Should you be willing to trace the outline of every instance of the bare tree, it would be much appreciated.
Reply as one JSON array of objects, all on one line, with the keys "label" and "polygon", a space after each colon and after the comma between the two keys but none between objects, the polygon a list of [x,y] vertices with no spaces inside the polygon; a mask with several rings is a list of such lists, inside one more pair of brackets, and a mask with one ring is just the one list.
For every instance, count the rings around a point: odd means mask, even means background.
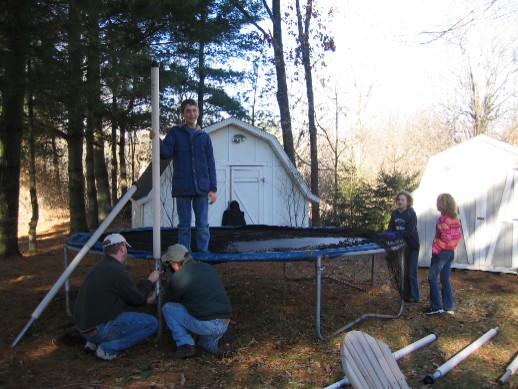
[{"label": "bare tree", "polygon": [[459,86],[447,108],[452,135],[457,143],[481,134],[496,135],[506,126],[505,122],[512,121],[512,108],[510,103],[513,99],[518,65],[516,58],[516,48],[518,29],[518,10],[514,1],[503,0],[465,2],[467,10],[445,28],[434,31],[426,31],[421,33],[428,37],[424,44],[442,39],[459,47],[463,66],[457,66],[461,70]]},{"label": "bare tree", "polygon": [[272,23],[273,28],[273,32],[268,32],[261,27],[238,0],[233,0],[233,3],[236,7],[263,36],[268,43],[271,44],[274,52],[274,63],[276,71],[277,83],[277,91],[276,95],[280,113],[283,145],[283,148],[291,162],[296,166],[294,144],[292,130],[292,124],[289,101],[286,71],[286,67],[284,55],[284,49],[282,37],[282,27],[281,0],[272,0],[272,7],[270,8],[265,0],[261,0],[264,7]]}]

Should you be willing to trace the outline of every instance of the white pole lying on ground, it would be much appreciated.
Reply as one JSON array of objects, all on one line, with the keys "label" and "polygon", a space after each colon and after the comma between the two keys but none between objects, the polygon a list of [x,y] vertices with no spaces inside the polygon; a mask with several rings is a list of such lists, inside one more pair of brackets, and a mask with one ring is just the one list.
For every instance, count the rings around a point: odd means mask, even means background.
[{"label": "white pole lying on ground", "polygon": [[13,349],[30,326],[41,314],[52,300],[71,274],[79,264],[83,258],[97,241],[100,236],[107,228],[124,206],[130,199],[137,189],[135,183],[126,193],[116,205],[79,252],[74,259],[61,275],[54,285],[32,314],[30,319],[23,329],[11,344]]},{"label": "white pole lying on ground", "polygon": [[423,379],[423,383],[428,384],[432,384],[436,380],[443,376],[479,348],[496,335],[499,331],[499,327],[495,327],[487,332],[482,336],[451,358],[442,365],[433,373],[428,375]]},{"label": "white pole lying on ground", "polygon": [[394,359],[398,360],[418,349],[423,347],[423,346],[427,345],[436,340],[438,336],[434,333],[431,334],[403,348],[393,353]]},{"label": "white pole lying on ground", "polygon": [[[151,114],[152,130],[155,135],[152,141],[152,194],[153,216],[153,257],[155,261],[155,269],[161,271],[161,220],[160,185],[160,157],[159,150],[160,146],[159,129],[159,119],[160,115],[159,106],[159,64],[154,60],[151,69]],[[161,305],[161,284],[160,277],[156,284],[156,288],[159,326],[156,339],[157,340],[161,337],[162,327],[162,316],[160,311]]]},{"label": "white pole lying on ground", "polygon": [[[429,335],[401,349],[393,353],[394,359],[398,360],[409,354],[414,351],[436,340],[438,336],[434,333]],[[324,388],[325,389],[337,389],[350,384],[349,378],[345,377],[343,379],[331,385]]]},{"label": "white pole lying on ground", "polygon": [[507,379],[513,374],[515,373],[518,368],[518,355],[517,355],[507,368],[505,373],[498,379],[498,383],[500,384],[504,384]]}]

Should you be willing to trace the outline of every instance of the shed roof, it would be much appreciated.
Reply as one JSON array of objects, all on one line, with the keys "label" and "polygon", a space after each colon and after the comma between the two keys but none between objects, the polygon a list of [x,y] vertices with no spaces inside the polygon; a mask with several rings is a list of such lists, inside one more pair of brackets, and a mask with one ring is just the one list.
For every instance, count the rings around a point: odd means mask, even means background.
[{"label": "shed roof", "polygon": [[430,158],[430,160],[440,160],[455,159],[455,163],[459,166],[468,166],[472,168],[476,166],[482,170],[491,169],[496,165],[500,167],[517,167],[518,159],[518,148],[507,143],[497,140],[486,135],[480,135],[464,142],[438,153]]}]

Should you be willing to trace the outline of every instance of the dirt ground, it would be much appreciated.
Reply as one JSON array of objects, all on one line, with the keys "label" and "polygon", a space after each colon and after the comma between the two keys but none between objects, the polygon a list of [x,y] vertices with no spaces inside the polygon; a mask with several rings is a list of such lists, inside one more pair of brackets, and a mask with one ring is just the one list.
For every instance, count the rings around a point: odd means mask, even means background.
[{"label": "dirt ground", "polygon": [[[0,329],[0,388],[321,388],[338,381],[344,376],[339,349],[343,334],[321,341],[315,337],[315,281],[296,282],[285,280],[281,263],[229,263],[216,265],[228,291],[234,311],[230,327],[236,338],[234,356],[224,360],[202,352],[195,358],[183,361],[169,360],[166,355],[174,347],[166,327],[159,340],[141,343],[128,350],[128,355],[110,362],[99,361],[83,351],[84,343],[66,312],[65,292],[61,290],[35,320],[14,348],[10,346],[31,318],[35,310],[64,270],[63,245],[68,236],[64,224],[46,232],[39,239],[39,254],[20,259],[0,261]],[[401,359],[399,365],[411,388],[494,388],[498,379],[518,352],[518,279],[516,275],[469,271],[454,271],[452,277],[458,311],[454,316],[424,317],[421,313],[426,306],[428,294],[426,277],[428,269],[420,269],[422,302],[405,306],[403,313],[398,319],[369,318],[356,325],[351,329],[363,331],[384,342],[395,351],[431,333],[440,335],[437,341]],[[382,269],[383,265],[377,265],[376,276],[365,292],[325,279],[322,286],[322,333],[326,335],[368,312],[396,315],[399,309],[399,301],[390,290],[387,273]],[[422,379],[433,372],[447,360],[491,329],[499,326],[500,333],[432,385],[423,385]],[[350,279],[352,283],[360,285],[370,284],[370,258],[340,264],[328,263],[326,273]],[[70,277],[70,298],[72,306],[83,276],[100,257],[87,255]],[[128,265],[135,278],[146,277],[153,265],[143,260],[134,260]],[[286,269],[298,276],[312,275],[313,263],[291,265]],[[518,378],[515,373],[504,386],[518,388]],[[148,306],[142,310],[156,314],[156,307]],[[21,239],[21,249],[26,250],[26,241]]]}]

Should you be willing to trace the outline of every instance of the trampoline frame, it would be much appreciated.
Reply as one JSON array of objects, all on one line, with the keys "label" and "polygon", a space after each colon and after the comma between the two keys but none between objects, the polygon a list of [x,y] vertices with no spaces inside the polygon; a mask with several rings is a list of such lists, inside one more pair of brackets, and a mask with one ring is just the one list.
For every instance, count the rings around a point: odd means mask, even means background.
[{"label": "trampoline frame", "polygon": [[[284,278],[290,281],[310,281],[315,280],[315,291],[316,295],[315,312],[315,331],[316,337],[320,340],[326,340],[334,337],[342,333],[351,328],[355,325],[368,318],[394,319],[400,317],[404,308],[404,301],[401,297],[399,312],[394,315],[389,315],[374,313],[366,313],[356,318],[342,327],[331,333],[326,335],[322,334],[321,325],[322,301],[322,282],[327,279],[361,291],[365,291],[365,289],[347,281],[341,280],[328,276],[323,275],[325,268],[322,264],[323,259],[332,257],[324,255],[311,256],[308,252],[307,258],[303,261],[315,263],[315,275],[302,278],[293,278],[288,276],[286,266],[288,262],[300,262],[300,260],[283,261],[283,272]],[[344,253],[337,257],[333,257],[333,260],[340,260],[340,257],[350,257],[366,255],[371,255],[371,286],[374,281],[374,272],[375,256],[378,254],[386,254],[385,250],[380,248],[367,250]],[[157,315],[159,322],[159,329],[155,341],[160,339],[162,332],[162,319],[161,308],[162,304],[161,293],[159,293],[157,299]],[[64,282],[66,311],[68,316],[72,316],[70,305],[70,291],[69,278]],[[68,255],[69,251],[79,251],[78,247],[67,242],[64,245],[64,262],[65,270],[68,266]],[[209,260],[196,259],[200,261],[210,263],[220,263],[229,262],[226,260],[217,261],[213,259]],[[103,255],[102,251],[91,248],[87,254],[99,255]],[[133,256],[128,253],[128,257],[134,259],[143,259]],[[403,272],[403,259],[400,266]],[[151,256],[146,260],[154,260]],[[258,260],[254,262],[262,262]]]}]

